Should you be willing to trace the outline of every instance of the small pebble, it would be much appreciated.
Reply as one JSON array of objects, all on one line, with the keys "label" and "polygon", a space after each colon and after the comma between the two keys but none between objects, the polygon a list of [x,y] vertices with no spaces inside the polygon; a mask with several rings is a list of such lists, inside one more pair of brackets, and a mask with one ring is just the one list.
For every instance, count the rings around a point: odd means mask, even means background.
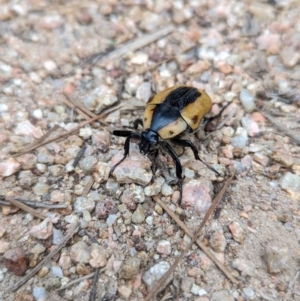
[{"label": "small pebble", "polygon": [[53,156],[45,149],[42,150],[38,153],[37,158],[38,162],[44,164],[53,164],[54,162],[54,156]]},{"label": "small pebble", "polygon": [[88,247],[86,243],[82,241],[80,241],[71,246],[70,250],[70,254],[71,258],[74,262],[79,263],[87,264],[89,261],[91,257],[90,254],[90,247]]},{"label": "small pebble", "polygon": [[241,121],[242,125],[246,130],[249,136],[252,137],[256,136],[260,131],[258,124],[253,120],[247,117],[242,117]]},{"label": "small pebble", "polygon": [[75,212],[80,213],[81,213],[85,210],[88,210],[90,213],[95,207],[95,201],[92,199],[88,197],[77,197],[75,200],[74,204],[74,208]]},{"label": "small pebble", "polygon": [[239,258],[237,258],[232,261],[232,267],[238,270],[242,273],[242,275],[254,276],[255,272],[255,265],[248,260],[243,259]]},{"label": "small pebble", "polygon": [[214,251],[219,252],[223,252],[225,250],[227,243],[226,238],[222,232],[217,231],[213,233],[210,238],[210,244]]},{"label": "small pebble", "polygon": [[50,218],[47,218],[39,224],[32,227],[30,230],[29,234],[33,237],[37,238],[38,239],[46,239],[50,237],[52,235],[53,231],[53,225]]},{"label": "small pebble", "polygon": [[3,260],[5,267],[13,273],[18,276],[22,276],[26,272],[28,265],[28,258],[25,252],[22,247],[17,247],[6,251],[3,256]]},{"label": "small pebble", "polygon": [[123,263],[119,272],[119,276],[122,278],[127,280],[132,278],[138,274],[140,270],[140,267],[141,261],[139,258],[135,257],[127,259],[124,263]]},{"label": "small pebble", "polygon": [[182,205],[187,207],[191,207],[194,210],[199,214],[205,214],[206,212],[209,208],[211,204],[212,200],[212,186],[211,182],[207,179],[202,178],[198,180],[192,180],[187,183],[183,185],[183,190]]},{"label": "small pebble", "polygon": [[39,243],[37,244],[32,248],[31,249],[31,253],[35,254],[39,254],[43,253],[46,249],[42,244]]},{"label": "small pebble", "polygon": [[94,242],[91,246],[91,253],[90,251],[91,258],[89,261],[90,265],[94,268],[100,268],[106,266],[108,257],[108,253],[107,250],[100,245],[95,243]]},{"label": "small pebble", "polygon": [[105,85],[100,85],[100,86],[93,90],[84,100],[84,104],[88,110],[95,111],[96,115],[97,114],[104,109],[111,106],[117,102],[118,100],[115,90],[114,90],[109,87]]},{"label": "small pebble", "polygon": [[[165,261],[162,261],[153,266],[145,272],[142,278],[145,283],[146,283],[148,290],[149,291],[153,287],[154,283],[160,279],[169,269],[170,268],[170,264],[169,263]],[[163,286],[162,284],[159,289],[159,291],[163,290],[168,284],[168,283],[172,281],[173,277],[173,273],[172,273],[165,282]]]},{"label": "small pebble", "polygon": [[10,246],[10,242],[8,242],[3,239],[1,239],[0,242],[0,252],[1,254],[5,253],[8,249],[9,251]]},{"label": "small pebble", "polygon": [[58,266],[52,266],[51,268],[51,272],[53,276],[60,278],[61,278],[65,277],[63,275],[62,269]]},{"label": "small pebble", "polygon": [[210,301],[234,301],[234,299],[233,297],[228,290],[221,290],[219,291],[214,292],[211,294],[211,298]]},{"label": "small pebble", "polygon": [[197,296],[202,296],[207,294],[207,292],[199,286],[195,284],[193,284],[191,288],[191,293]]},{"label": "small pebble", "polygon": [[161,177],[159,177],[155,179],[153,184],[149,186],[145,187],[144,191],[146,196],[154,196],[159,194],[161,190],[162,184],[164,183],[164,179]]},{"label": "small pebble", "polygon": [[128,286],[123,285],[119,287],[118,288],[118,293],[121,299],[123,299],[127,300],[131,296],[132,292],[132,288]]},{"label": "small pebble", "polygon": [[254,111],[255,107],[256,107],[255,103],[255,99],[253,95],[246,89],[242,89],[239,96],[243,106],[246,112],[250,112]]},{"label": "small pebble", "polygon": [[279,273],[288,268],[289,256],[290,251],[289,251],[288,247],[284,246],[281,247],[276,245],[273,243],[265,247],[265,259],[267,264],[268,272],[272,274]]},{"label": "small pebble", "polygon": [[229,228],[233,236],[234,240],[242,244],[245,238],[245,233],[243,229],[238,222],[232,222],[229,226]]},{"label": "small pebble", "polygon": [[231,139],[231,143],[233,147],[242,149],[242,148],[246,147],[248,140],[248,138],[244,136],[236,136]]},{"label": "small pebble", "polygon": [[[153,176],[152,172],[150,171],[150,167],[151,163],[147,156],[143,156],[139,151],[132,148],[130,151],[130,156],[125,159],[114,171],[113,173],[118,183],[130,183],[134,182],[142,186],[145,186],[149,184]],[[123,158],[124,151],[120,151],[117,155],[113,157],[111,162],[111,166],[114,166],[117,162]]]},{"label": "small pebble", "polygon": [[146,223],[150,226],[154,225],[153,224],[153,217],[152,216],[148,216],[145,221],[146,221]]},{"label": "small pebble", "polygon": [[9,158],[8,160],[0,162],[0,176],[5,177],[7,177],[15,173],[21,168],[21,164],[14,159],[13,158]]},{"label": "small pebble", "polygon": [[109,227],[111,226],[115,223],[118,218],[118,215],[116,214],[111,214],[107,217],[106,222],[106,223]]},{"label": "small pebble", "polygon": [[86,157],[79,162],[79,165],[81,169],[85,172],[89,172],[94,169],[93,168],[94,166],[97,162],[96,158],[93,156],[88,156]]},{"label": "small pebble", "polygon": [[162,240],[158,242],[157,247],[156,249],[158,253],[165,255],[167,255],[171,254],[172,249],[171,244],[169,241],[166,240]]},{"label": "small pebble", "polygon": [[53,236],[52,241],[54,245],[55,245],[59,244],[61,240],[62,240],[64,236],[61,230],[59,230],[55,228],[53,228]]},{"label": "small pebble", "polygon": [[43,136],[43,132],[40,127],[37,127],[31,124],[29,120],[26,120],[22,122],[17,124],[17,125],[14,132],[15,134],[21,136],[25,135],[27,136],[31,136],[37,139],[41,138]]},{"label": "small pebble", "polygon": [[47,299],[47,295],[46,291],[44,287],[38,287],[34,286],[33,289],[33,295],[36,301],[46,301]]},{"label": "small pebble", "polygon": [[133,223],[139,224],[143,222],[145,219],[145,213],[144,209],[142,205],[138,204],[138,205],[131,218]]},{"label": "small pebble", "polygon": [[33,191],[35,195],[40,196],[44,195],[44,194],[49,192],[50,188],[46,183],[39,182],[38,181],[34,187],[33,186]]},{"label": "small pebble", "polygon": [[247,296],[245,297],[252,298],[255,294],[254,290],[250,287],[246,287],[244,288],[243,289],[243,293]]},{"label": "small pebble", "polygon": [[300,200],[300,176],[294,174],[290,172],[287,172],[280,178],[279,183],[281,187],[281,188],[288,192],[292,199],[299,202]]}]

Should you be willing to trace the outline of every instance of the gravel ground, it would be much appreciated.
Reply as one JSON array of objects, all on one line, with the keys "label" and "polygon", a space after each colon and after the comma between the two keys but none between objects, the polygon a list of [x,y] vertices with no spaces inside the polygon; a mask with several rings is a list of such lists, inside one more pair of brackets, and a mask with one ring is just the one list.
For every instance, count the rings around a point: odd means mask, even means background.
[{"label": "gravel ground", "polygon": [[[201,236],[202,242],[239,282],[235,284],[225,276],[197,245],[193,246],[157,295],[158,300],[236,301],[251,300],[300,300],[299,266],[300,252],[300,150],[299,146],[300,86],[300,8],[298,0],[250,1],[151,1],[71,1],[66,5],[42,0],[32,1],[3,1],[0,10],[0,170],[2,207],[0,233],[0,300],[91,300],[94,272],[99,273],[95,300],[143,300],[157,279],[161,277],[191,240],[152,197],[158,196],[192,231],[196,230],[215,196],[234,167],[237,172],[215,214],[206,224]],[[201,158],[220,172],[218,177],[193,157],[191,150],[176,149],[183,165],[184,181],[182,207],[178,202],[178,187],[169,183],[176,172],[171,158],[162,151],[159,157],[161,165],[153,175],[150,159],[140,154],[136,143],[131,143],[130,156],[109,176],[110,168],[122,158],[125,139],[111,135],[113,130],[132,127],[134,118],[142,117],[144,106],[153,91],[161,91],[176,84],[185,84],[206,90],[213,102],[211,117],[228,105],[217,122],[225,122],[206,138],[203,128],[187,138],[196,143]],[[77,222],[79,227],[63,247],[32,277],[20,287],[13,286],[52,252]],[[37,208],[34,212],[3,205],[10,200],[37,201],[29,206],[46,204],[48,208]],[[42,139],[47,132],[52,138],[65,133],[63,138],[33,149],[26,153],[21,153]],[[69,133],[84,121],[101,113],[106,109],[114,109],[100,119]],[[80,281],[65,288],[76,279]]]}]

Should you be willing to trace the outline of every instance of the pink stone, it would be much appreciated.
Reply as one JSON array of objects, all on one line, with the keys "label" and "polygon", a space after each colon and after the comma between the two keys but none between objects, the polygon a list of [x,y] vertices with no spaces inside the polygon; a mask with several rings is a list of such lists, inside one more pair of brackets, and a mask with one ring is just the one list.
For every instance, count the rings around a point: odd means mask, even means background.
[{"label": "pink stone", "polygon": [[108,254],[106,250],[101,246],[95,243],[93,243],[91,247],[91,254],[90,252],[91,258],[89,262],[90,264],[93,268],[97,268],[104,267],[107,263]]},{"label": "pink stone", "polygon": [[244,230],[243,229],[238,222],[232,222],[229,226],[229,228],[235,241],[240,242],[238,243],[243,243],[245,236]]},{"label": "pink stone", "polygon": [[186,71],[187,72],[190,74],[201,73],[202,73],[210,68],[210,63],[207,61],[199,61],[189,67]]},{"label": "pink stone", "polygon": [[8,139],[7,135],[3,133],[0,132],[0,144],[1,144],[7,141]]},{"label": "pink stone", "polygon": [[32,227],[29,233],[32,236],[39,239],[45,239],[49,238],[52,234],[53,230],[53,226],[50,218],[46,218],[44,221],[39,224]]},{"label": "pink stone", "polygon": [[233,157],[233,146],[231,145],[227,145],[221,149],[222,154],[227,158],[230,159],[234,158]]},{"label": "pink stone", "polygon": [[231,160],[227,158],[221,157],[218,158],[219,163],[225,166],[229,166],[231,164]]},{"label": "pink stone", "polygon": [[130,296],[132,292],[132,289],[131,288],[124,285],[122,287],[121,285],[118,289],[118,292],[121,298],[124,299],[128,299]]},{"label": "pink stone", "polygon": [[65,198],[65,197],[64,193],[59,191],[60,190],[53,190],[51,193],[51,202],[54,203],[60,203],[64,202]]},{"label": "pink stone", "polygon": [[258,124],[253,120],[247,117],[243,117],[241,121],[244,128],[246,129],[249,136],[252,137],[256,136],[260,131]]},{"label": "pink stone", "polygon": [[171,254],[172,249],[171,247],[171,243],[169,241],[165,240],[160,240],[162,241],[159,241],[156,249],[158,253],[162,254],[167,255]]},{"label": "pink stone", "polygon": [[[153,175],[150,169],[151,163],[147,156],[143,156],[138,150],[131,149],[129,155],[121,164],[117,166],[113,173],[119,183],[130,183],[134,182],[143,186],[149,184],[151,180]],[[124,152],[123,150],[113,157],[111,162],[111,166],[115,165],[123,156]]]},{"label": "pink stone", "polygon": [[15,129],[15,134],[18,135],[22,136],[23,135],[32,136],[37,139],[41,138],[43,135],[43,133],[40,127],[37,127],[31,124],[29,120],[25,120],[27,121],[20,122]]},{"label": "pink stone", "polygon": [[10,247],[10,243],[5,241],[6,240],[2,240],[1,238],[0,243],[0,253],[2,253],[2,254],[6,252],[9,248]]},{"label": "pink stone", "polygon": [[212,186],[211,182],[207,179],[202,178],[198,180],[193,180],[183,185],[183,190],[182,205],[188,207],[190,207],[195,210],[198,214],[203,215],[206,213],[210,206],[212,201]]},{"label": "pink stone", "polygon": [[256,39],[256,41],[260,50],[266,50],[267,54],[278,54],[280,50],[281,43],[280,36],[279,34],[273,34],[269,32],[265,32]]},{"label": "pink stone", "polygon": [[221,62],[216,63],[216,68],[218,68],[222,73],[227,74],[232,73],[232,69],[233,70],[231,66],[225,62],[223,61],[219,61]]},{"label": "pink stone", "polygon": [[5,177],[9,176],[13,174],[18,171],[21,167],[21,164],[18,162],[13,158],[9,158],[9,159],[0,163],[0,176]]},{"label": "pink stone", "polygon": [[251,114],[251,119],[256,122],[259,123],[264,123],[266,119],[260,112],[255,112]]}]

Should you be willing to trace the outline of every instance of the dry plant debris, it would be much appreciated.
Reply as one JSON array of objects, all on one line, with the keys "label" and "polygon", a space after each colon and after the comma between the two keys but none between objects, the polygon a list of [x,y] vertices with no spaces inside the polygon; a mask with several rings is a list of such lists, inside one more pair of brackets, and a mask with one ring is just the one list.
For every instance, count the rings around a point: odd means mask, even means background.
[{"label": "dry plant debris", "polygon": [[[43,1],[11,1],[3,0],[0,11],[0,203],[1,207],[0,246],[0,300],[144,300],[152,291],[158,300],[230,301],[254,300],[300,301],[299,267],[300,251],[300,162],[299,129],[300,29],[298,0],[250,1],[211,0],[199,1],[73,1],[67,4]],[[142,116],[144,106],[154,90],[160,91],[176,84],[184,84],[205,90],[213,100],[212,117],[224,110],[209,135],[201,129],[187,138],[197,145],[201,158],[214,167],[222,176],[218,177],[200,162],[196,162],[190,150],[176,149],[183,166],[184,181],[182,207],[178,205],[177,185],[171,185],[176,167],[168,155],[161,153],[155,173],[150,160],[140,154],[135,142],[131,145],[130,156],[115,170],[115,177],[109,177],[110,167],[122,157],[124,139],[111,135],[113,130],[132,128],[134,119]],[[191,233],[196,232],[232,169],[237,175],[228,186],[223,201],[219,203],[213,218],[207,220],[194,245]],[[164,285],[159,280],[169,269],[176,258],[180,258]],[[153,291],[157,279],[162,287]]]}]

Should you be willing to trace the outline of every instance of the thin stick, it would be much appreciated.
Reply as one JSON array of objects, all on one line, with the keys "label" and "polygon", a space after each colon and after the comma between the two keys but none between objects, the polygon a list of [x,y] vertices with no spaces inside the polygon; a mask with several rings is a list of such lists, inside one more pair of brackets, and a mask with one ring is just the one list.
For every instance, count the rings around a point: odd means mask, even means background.
[{"label": "thin stick", "polygon": [[[52,204],[44,203],[36,201],[22,199],[18,198],[13,198],[16,200],[29,206],[36,208],[56,209],[64,209],[68,207],[68,205],[66,204]],[[0,196],[0,205],[8,206],[12,205],[10,204],[12,203],[5,201],[5,197]],[[4,200],[1,200],[2,199]]]},{"label": "thin stick", "polygon": [[69,98],[68,94],[65,93],[64,95],[68,98],[64,98],[63,101],[69,108],[74,109],[75,107],[75,111],[85,119],[88,120],[88,119],[92,117],[91,116],[87,114],[85,114],[79,107],[78,109],[78,104],[72,104],[74,103],[70,101]]},{"label": "thin stick", "polygon": [[[160,66],[164,64],[166,64],[171,61],[176,60],[178,53],[177,54],[170,57],[155,64],[136,72],[138,74],[143,74],[150,71],[155,70]],[[186,53],[187,52],[191,50],[196,47],[197,47],[197,45],[193,45],[181,51],[180,54]]]},{"label": "thin stick", "polygon": [[87,145],[85,144],[84,144],[77,154],[72,165],[74,167],[76,167],[78,163],[81,159],[84,154],[85,150],[87,149]]},{"label": "thin stick", "polygon": [[[94,301],[96,300],[97,284],[99,278],[100,268],[96,268],[96,270],[94,274],[93,282],[92,284],[91,291],[89,299],[89,301]],[[92,242],[98,244],[99,246],[99,243],[94,236],[87,231],[85,231],[86,235],[90,238]]]},{"label": "thin stick", "polygon": [[91,291],[89,299],[89,301],[94,301],[96,300],[97,284],[99,278],[100,268],[97,268],[94,274],[92,288],[91,286]]},{"label": "thin stick", "polygon": [[300,141],[299,134],[291,130],[284,126],[282,126],[284,125],[275,119],[275,118],[264,111],[259,110],[259,112],[265,116],[268,120],[280,130],[282,131],[288,136],[294,140],[298,144],[300,144]]},{"label": "thin stick", "polygon": [[13,155],[12,157],[18,157],[31,151],[39,147],[50,143],[66,137],[77,132],[78,131],[84,126],[102,118],[103,118],[112,112],[121,108],[124,105],[120,105],[106,111],[99,115],[90,119],[80,123],[77,127],[72,130],[60,135],[59,136],[49,140],[43,142],[37,145],[32,146],[28,148],[28,149],[24,151]]},{"label": "thin stick", "polygon": [[295,276],[291,283],[289,285],[288,290],[285,296],[284,301],[286,301],[288,296],[290,293],[292,289],[292,288],[294,285],[296,281],[300,274],[300,271],[298,271]]},{"label": "thin stick", "polygon": [[25,204],[18,201],[14,199],[7,197],[6,196],[6,200],[15,206],[22,209],[23,211],[27,212],[36,217],[40,219],[46,219],[46,216],[38,212]]},{"label": "thin stick", "polygon": [[14,291],[18,289],[39,271],[54,255],[56,255],[65,244],[74,234],[74,233],[78,231],[80,223],[78,222],[71,228],[65,236],[59,243],[54,250],[49,253],[42,261],[25,276],[19,281],[9,288],[10,291]]},{"label": "thin stick", "polygon": [[92,176],[89,180],[89,181],[84,189],[83,194],[82,192],[82,196],[87,196],[87,195],[89,192],[94,183],[94,180]]},{"label": "thin stick", "polygon": [[[237,283],[238,282],[231,273],[210,251],[200,240],[201,239],[197,239],[196,242],[197,244],[200,248],[216,265],[233,283]],[[185,233],[191,237],[193,237],[193,233],[192,232],[176,215],[173,211],[171,211],[169,207],[157,197],[153,197],[154,201],[155,201],[171,216],[178,225],[179,227],[185,231]],[[221,189],[226,189],[225,184],[223,188]]]},{"label": "thin stick", "polygon": [[[174,271],[176,267],[186,254],[194,243],[197,241],[197,238],[201,232],[206,222],[209,218],[211,214],[215,209],[225,192],[227,188],[231,182],[235,174],[235,172],[234,172],[231,177],[227,180],[222,188],[215,198],[211,206],[207,212],[198,229],[194,235],[191,234],[192,239],[188,246],[186,248],[176,260],[170,268],[159,281],[156,282],[146,298],[145,301],[149,300],[148,301],[156,295],[160,288]],[[238,282],[231,274],[231,277],[234,283],[238,283]],[[154,197],[155,202],[159,198],[155,197]]]},{"label": "thin stick", "polygon": [[76,106],[76,112],[81,115],[87,120],[92,117],[96,117],[97,115],[95,114],[73,99],[69,94],[65,93],[64,94],[66,98],[65,100],[64,98],[64,102],[71,108],[75,106]]},{"label": "thin stick", "polygon": [[89,274],[74,280],[68,283],[64,286],[60,288],[57,289],[57,291],[60,291],[66,289],[71,286],[75,284],[84,280],[86,280],[92,278],[94,276],[94,272]]},{"label": "thin stick", "polygon": [[[106,55],[105,55],[101,57],[100,56],[99,63],[110,61],[117,59],[119,60],[120,58],[129,53],[132,52],[136,51],[136,50],[144,47],[167,35],[168,35],[173,32],[175,28],[173,25],[170,25],[165,27],[150,34],[144,35],[138,38],[123,45],[119,45],[116,49]],[[98,62],[95,58],[94,63]]]},{"label": "thin stick", "polygon": [[52,126],[54,127],[52,128],[40,138],[32,144],[32,146],[40,143],[45,140],[60,127],[60,126],[56,124],[57,125]]}]

